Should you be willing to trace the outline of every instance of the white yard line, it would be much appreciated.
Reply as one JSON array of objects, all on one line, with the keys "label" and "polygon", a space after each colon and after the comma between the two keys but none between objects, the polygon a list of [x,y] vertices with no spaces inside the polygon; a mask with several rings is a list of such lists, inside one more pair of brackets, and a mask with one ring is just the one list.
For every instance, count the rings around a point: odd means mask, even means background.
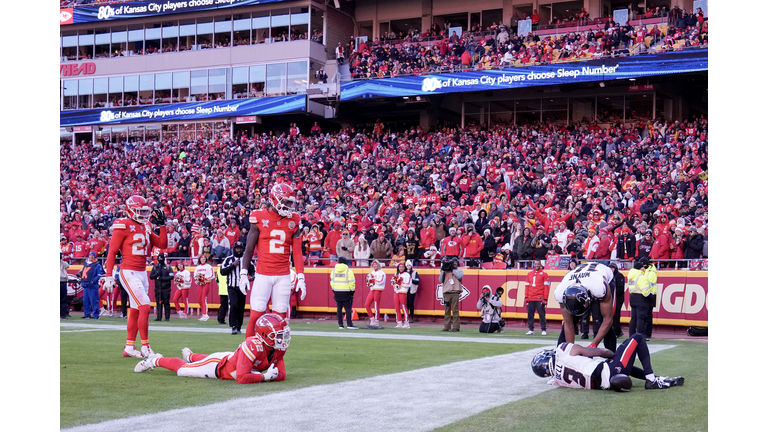
[{"label": "white yard line", "polygon": [[[75,432],[101,432],[105,430],[144,430],[183,431],[207,429],[222,431],[236,431],[247,430],[293,432],[313,432],[354,430],[361,432],[378,432],[385,430],[404,432],[428,431],[510,402],[536,395],[555,387],[546,385],[546,380],[535,376],[530,369],[531,358],[540,348],[526,351],[458,362],[427,368],[333,384],[315,386],[256,397],[238,399],[199,407],[192,407],[92,424],[64,430]],[[340,337],[361,337],[501,343],[479,338],[370,334],[366,332],[338,334],[333,332],[295,332],[296,335]],[[505,343],[553,343],[549,341],[525,339]],[[649,351],[654,352],[673,347],[673,345],[651,345]]]},{"label": "white yard line", "polygon": [[[323,332],[319,331],[298,331],[292,330],[291,335],[296,336],[307,336],[353,338],[434,341],[483,343],[498,344],[529,344],[546,345],[553,344],[553,340],[530,338],[514,339],[497,335],[488,335],[483,337],[414,335],[406,333],[394,334],[386,334],[373,331],[344,330]],[[230,334],[230,328],[168,327],[155,327],[150,324],[150,331],[185,332],[196,332]],[[95,330],[125,330],[125,325],[111,324],[61,323],[61,328],[75,328]],[[72,330],[61,330],[63,332]]]}]

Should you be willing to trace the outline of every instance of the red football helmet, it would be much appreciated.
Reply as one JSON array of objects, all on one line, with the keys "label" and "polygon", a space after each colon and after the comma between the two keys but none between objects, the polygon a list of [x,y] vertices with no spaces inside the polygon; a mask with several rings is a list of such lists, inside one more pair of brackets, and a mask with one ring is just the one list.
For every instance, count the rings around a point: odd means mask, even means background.
[{"label": "red football helmet", "polygon": [[141,224],[145,222],[149,219],[151,213],[151,209],[146,200],[142,196],[134,195],[127,199],[126,204],[126,210],[130,218],[137,222]]},{"label": "red football helmet", "polygon": [[291,338],[290,333],[290,329],[287,322],[277,314],[272,313],[268,313],[261,316],[256,323],[256,337],[260,339],[264,344],[273,349],[284,350],[288,348]]},{"label": "red football helmet", "polygon": [[290,217],[293,213],[296,201],[293,189],[290,185],[283,183],[281,184],[276,184],[271,188],[269,196],[269,201],[272,206],[279,215],[285,217]]}]

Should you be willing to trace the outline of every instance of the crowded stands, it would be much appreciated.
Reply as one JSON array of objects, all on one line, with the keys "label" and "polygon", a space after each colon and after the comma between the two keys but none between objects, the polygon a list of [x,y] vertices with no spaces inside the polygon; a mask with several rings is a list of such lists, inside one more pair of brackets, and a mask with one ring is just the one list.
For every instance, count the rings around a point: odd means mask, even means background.
[{"label": "crowded stands", "polygon": [[[453,237],[468,265],[514,267],[520,260],[543,259],[552,254],[569,254],[577,258],[630,260],[642,256],[664,260],[687,260],[707,257],[706,240],[708,233],[708,119],[702,116],[680,121],[643,121],[633,125],[616,123],[604,129],[595,122],[478,125],[463,128],[447,125],[426,132],[415,126],[403,132],[388,132],[378,123],[373,132],[351,129],[326,134],[314,127],[309,135],[292,133],[250,136],[236,133],[235,139],[153,142],[91,143],[62,142],[60,149],[60,204],[61,246],[66,260],[81,261],[91,250],[104,257],[113,219],[121,216],[126,198],[137,193],[166,212],[169,229],[169,254],[174,259],[210,255],[219,263],[237,239],[244,241],[249,226],[248,215],[252,209],[266,205],[271,184],[286,182],[293,184],[303,225],[304,254],[309,264],[322,265],[344,253],[364,264],[371,255],[389,265],[407,259],[429,266],[448,252],[443,238]],[[336,248],[343,231],[363,250],[371,248],[365,257]]]},{"label": "crowded stands", "polygon": [[536,33],[520,36],[503,24],[483,28],[475,26],[459,35],[435,25],[422,35],[413,28],[407,35],[388,33],[381,39],[375,39],[370,46],[364,41],[357,46],[350,44],[349,70],[353,79],[387,78],[405,75],[496,69],[505,67],[573,61],[632,55],[650,52],[661,52],[708,46],[708,23],[702,14],[692,15],[682,13],[678,19],[667,24],[654,24],[649,28],[645,24],[621,26],[610,19],[596,24],[589,30],[573,31],[556,35],[540,36]]}]

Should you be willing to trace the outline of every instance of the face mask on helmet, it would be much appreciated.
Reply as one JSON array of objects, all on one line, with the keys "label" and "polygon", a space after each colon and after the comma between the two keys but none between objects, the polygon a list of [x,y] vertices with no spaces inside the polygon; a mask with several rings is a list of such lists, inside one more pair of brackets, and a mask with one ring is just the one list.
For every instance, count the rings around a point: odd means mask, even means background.
[{"label": "face mask on helmet", "polygon": [[555,353],[554,350],[545,350],[536,354],[531,363],[532,370],[537,376],[542,377],[548,377],[553,375]]},{"label": "face mask on helmet", "polygon": [[288,348],[291,338],[290,333],[290,329],[285,321],[278,315],[270,313],[260,317],[256,324],[257,335],[262,341],[267,346],[274,349],[285,350]]},{"label": "face mask on helmet", "polygon": [[141,224],[145,222],[149,219],[151,212],[151,208],[147,204],[146,200],[139,196],[132,196],[127,200],[126,205],[126,210],[130,218],[137,222]]},{"label": "face mask on helmet", "polygon": [[273,187],[270,193],[269,202],[278,214],[283,217],[288,217],[292,216],[296,202],[291,186],[278,184]]}]

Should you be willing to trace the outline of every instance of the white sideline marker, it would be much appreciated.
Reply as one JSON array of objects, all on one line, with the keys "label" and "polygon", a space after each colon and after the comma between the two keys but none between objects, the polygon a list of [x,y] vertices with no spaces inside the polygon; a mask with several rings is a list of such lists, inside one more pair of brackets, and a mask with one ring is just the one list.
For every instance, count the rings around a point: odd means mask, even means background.
[{"label": "white sideline marker", "polygon": [[[386,429],[407,432],[427,431],[450,424],[495,407],[539,394],[556,387],[547,385],[545,380],[534,375],[530,369],[531,357],[542,348],[520,352],[452,363],[444,365],[339,383],[315,386],[255,397],[238,399],[220,403],[114,420],[62,430],[74,432],[101,432],[105,430],[150,430],[187,431],[191,429],[242,430],[278,430],[282,432],[315,432],[353,430],[363,432],[379,432]],[[461,394],[461,402],[450,408],[445,397],[449,394]],[[650,345],[651,353],[670,348],[675,345]],[[492,376],[477,371],[496,371]]]}]

